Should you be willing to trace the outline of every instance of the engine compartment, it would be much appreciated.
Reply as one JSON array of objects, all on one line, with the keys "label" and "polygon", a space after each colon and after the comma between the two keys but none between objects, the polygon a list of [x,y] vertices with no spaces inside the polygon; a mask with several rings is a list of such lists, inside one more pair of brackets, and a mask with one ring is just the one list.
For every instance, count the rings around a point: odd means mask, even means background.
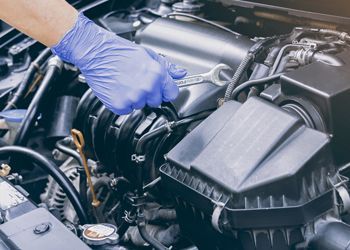
[{"label": "engine compartment", "polygon": [[[349,155],[350,121],[346,107],[350,105],[350,38],[347,24],[323,20],[303,17],[297,23],[292,15],[280,18],[281,13],[258,6],[251,9],[226,1],[146,1],[124,2],[103,0],[99,1],[76,1],[75,5],[98,24],[116,34],[155,51],[188,71],[188,76],[207,72],[220,63],[231,68],[220,73],[220,78],[230,82],[224,86],[217,86],[208,81],[195,85],[181,87],[178,99],[157,108],[147,107],[122,116],[111,113],[89,90],[84,77],[75,66],[63,62],[42,45],[15,30],[5,28],[0,35],[0,144],[0,158],[2,162],[0,173],[0,249],[39,249],[49,244],[51,249],[62,249],[62,239],[76,249],[325,249],[348,249],[350,235]],[[88,172],[84,167],[86,156]],[[91,173],[92,187],[88,182]]]}]

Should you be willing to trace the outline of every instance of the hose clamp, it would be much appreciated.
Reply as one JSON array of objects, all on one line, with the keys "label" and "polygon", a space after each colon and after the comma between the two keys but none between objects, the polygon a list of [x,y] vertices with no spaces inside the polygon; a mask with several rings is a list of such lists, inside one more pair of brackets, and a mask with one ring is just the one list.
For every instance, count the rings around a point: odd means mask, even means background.
[{"label": "hose clamp", "polygon": [[219,232],[222,233],[222,230],[220,229],[219,222],[220,217],[222,212],[225,207],[225,204],[221,202],[218,202],[215,204],[216,206],[213,211],[211,221],[212,226]]},{"label": "hose clamp", "polygon": [[131,157],[131,161],[138,163],[138,164],[145,161],[146,160],[146,156],[145,155],[141,155],[133,154]]},{"label": "hose clamp", "polygon": [[63,67],[63,61],[57,56],[53,56],[55,57],[51,57],[48,62],[48,66],[51,67],[49,66],[53,66],[55,67],[61,71]]},{"label": "hose clamp", "polygon": [[167,129],[167,130],[170,134],[173,130],[173,126],[174,128],[175,122],[173,121],[171,122],[167,122],[165,125]]},{"label": "hose clamp", "polygon": [[348,191],[347,188],[342,185],[337,187],[336,188],[337,192],[342,202],[343,210],[343,211],[350,212],[350,196]]},{"label": "hose clamp", "polygon": [[341,32],[339,36],[339,38],[343,41],[345,41],[347,36],[348,36],[348,33],[346,32]]},{"label": "hose clamp", "polygon": [[129,224],[131,224],[135,222],[136,218],[136,214],[133,214],[129,211],[124,211],[124,216],[122,218]]}]

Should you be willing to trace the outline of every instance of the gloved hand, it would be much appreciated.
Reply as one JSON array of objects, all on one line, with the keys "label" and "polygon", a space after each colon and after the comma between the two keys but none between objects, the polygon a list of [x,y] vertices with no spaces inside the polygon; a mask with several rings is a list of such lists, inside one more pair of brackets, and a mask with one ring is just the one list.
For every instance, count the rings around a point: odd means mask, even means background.
[{"label": "gloved hand", "polygon": [[59,43],[52,48],[53,53],[57,55],[63,60],[71,63],[77,66],[85,77],[88,84],[95,94],[108,109],[115,113],[120,115],[129,113],[133,110],[143,108],[146,104],[152,107],[156,107],[160,105],[162,101],[170,101],[176,98],[179,90],[173,79],[178,79],[186,76],[186,70],[177,68],[163,57],[151,50],[144,48],[118,36],[98,26],[80,13],[74,27],[65,35]]}]

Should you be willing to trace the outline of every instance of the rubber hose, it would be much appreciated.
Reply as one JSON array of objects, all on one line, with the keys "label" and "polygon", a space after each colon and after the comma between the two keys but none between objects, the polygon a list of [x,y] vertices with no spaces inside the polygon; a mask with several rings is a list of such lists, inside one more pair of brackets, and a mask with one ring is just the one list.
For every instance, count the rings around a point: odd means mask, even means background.
[{"label": "rubber hose", "polygon": [[252,53],[248,53],[244,59],[242,61],[238,67],[235,73],[227,87],[225,94],[224,99],[225,102],[231,99],[231,94],[234,89],[238,86],[240,80],[245,72],[252,62],[254,58],[254,56]]},{"label": "rubber hose", "polygon": [[64,145],[63,143],[65,139],[59,141],[57,141],[55,145],[56,148],[63,153],[74,158],[79,164],[81,166],[83,166],[83,163],[81,158],[79,154],[76,150],[69,148],[69,147]]},{"label": "rubber hose", "polygon": [[117,230],[117,232],[120,237],[124,235],[130,226],[130,222],[127,220],[126,219],[126,218],[131,217],[132,217],[137,214],[135,213],[137,212],[136,209],[138,209],[135,206],[131,207],[131,208],[129,212],[127,217],[126,215],[125,218],[119,226]]},{"label": "rubber hose", "polygon": [[88,217],[80,201],[79,195],[77,191],[71,182],[63,172],[52,162],[42,155],[30,149],[24,147],[16,146],[6,146],[0,148],[0,158],[8,157],[10,156],[19,155],[24,157],[36,164],[40,167],[57,182],[62,189],[66,194],[69,200],[73,206],[76,212],[78,217],[81,224],[85,224],[88,223]]},{"label": "rubber hose", "polygon": [[336,36],[342,40],[345,41],[350,41],[350,37],[348,33],[344,32],[337,31],[335,30],[325,29],[321,29],[319,30],[321,34],[327,35],[331,35]]},{"label": "rubber hose", "polygon": [[48,48],[44,50],[39,54],[39,55],[30,65],[16,91],[8,102],[3,111],[10,110],[10,109],[17,108],[18,104],[21,100],[28,90],[29,87],[32,82],[35,75],[39,70],[42,64],[48,59],[51,54],[51,50]]},{"label": "rubber hose", "polygon": [[339,58],[333,55],[329,54],[325,54],[320,52],[317,52],[313,54],[312,61],[319,61],[329,65],[335,66],[339,67],[344,65],[344,62]]},{"label": "rubber hose", "polygon": [[55,146],[57,150],[58,150],[65,154],[74,158],[79,164],[78,168],[79,178],[79,191],[82,203],[85,207],[87,204],[87,186],[85,169],[83,167],[82,159],[77,151],[63,144],[64,142],[67,138],[64,139],[56,142]]},{"label": "rubber hose", "polygon": [[48,68],[43,80],[35,94],[28,108],[22,123],[15,138],[14,145],[25,146],[29,138],[29,134],[35,123],[39,112],[39,110],[49,91],[52,84],[61,71],[63,64],[61,60],[57,57],[54,57],[49,60],[48,64]]},{"label": "rubber hose", "polygon": [[87,207],[88,203],[87,202],[87,179],[85,170],[83,166],[79,166],[78,168],[78,172],[80,176],[79,177],[79,189],[82,205],[83,203],[83,206]]},{"label": "rubber hose", "polygon": [[145,134],[141,137],[136,145],[135,150],[136,155],[140,155],[144,153],[144,148],[150,140],[154,139],[167,132],[171,132],[171,130],[189,123],[204,119],[205,118],[209,116],[212,112],[203,112],[198,114],[197,114],[187,118],[173,122],[169,122],[159,127],[154,130],[152,130]]},{"label": "rubber hose", "polygon": [[258,85],[265,84],[268,82],[270,82],[279,79],[283,74],[284,73],[280,73],[254,80],[250,80],[245,82],[239,86],[235,89],[233,91],[231,97],[232,95],[232,100],[236,100],[239,94],[246,88]]},{"label": "rubber hose", "polygon": [[137,225],[139,232],[144,241],[150,244],[154,249],[159,250],[167,250],[170,248],[168,248],[162,244],[157,240],[150,235],[149,234],[146,229],[146,224],[143,222],[138,222]]},{"label": "rubber hose", "polygon": [[350,225],[340,222],[332,222],[326,222],[322,225],[320,227],[315,235],[309,242],[308,246],[310,249],[329,250],[327,249],[338,250],[350,250]]},{"label": "rubber hose", "polygon": [[[203,112],[196,115],[174,122],[169,122],[159,127],[154,130],[150,131],[142,136],[138,141],[135,148],[135,153],[137,157],[141,156],[145,156],[144,155],[145,146],[153,139],[170,132],[174,129],[176,128],[195,121],[203,119],[209,115],[209,113],[205,112]],[[136,161],[139,165],[137,171],[138,187],[137,189],[140,195],[144,192],[143,187],[144,182],[143,184],[144,179],[143,174],[143,168],[144,160],[137,162],[138,160],[137,158]]]}]

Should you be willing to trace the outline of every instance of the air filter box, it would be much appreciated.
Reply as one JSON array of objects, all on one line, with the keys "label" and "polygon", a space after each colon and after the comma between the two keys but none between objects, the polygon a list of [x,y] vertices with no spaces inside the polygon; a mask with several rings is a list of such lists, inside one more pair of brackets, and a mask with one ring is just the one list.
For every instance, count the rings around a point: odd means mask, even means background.
[{"label": "air filter box", "polygon": [[[251,97],[243,104],[235,102],[227,102],[203,122],[177,145],[167,156],[167,163],[161,167],[162,179],[166,187],[173,193],[178,205],[179,214],[185,228],[195,223],[189,221],[195,217],[202,221],[207,220],[217,232],[232,234],[236,230],[261,229],[280,227],[293,228],[301,226],[333,208],[333,196],[331,180],[336,181],[336,175],[329,144],[329,137],[325,134],[306,127],[299,118],[285,111],[278,107],[259,98]],[[288,235],[296,240],[300,240],[301,235],[294,236]]]}]

